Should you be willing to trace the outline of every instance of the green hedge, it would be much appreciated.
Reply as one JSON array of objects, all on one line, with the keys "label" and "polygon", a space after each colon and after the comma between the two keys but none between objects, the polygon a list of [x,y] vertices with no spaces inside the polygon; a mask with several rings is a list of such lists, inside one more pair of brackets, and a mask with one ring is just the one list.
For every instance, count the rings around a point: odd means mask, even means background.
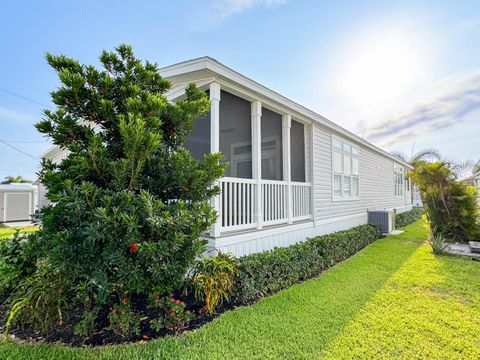
[{"label": "green hedge", "polygon": [[374,225],[361,225],[351,229],[309,239],[303,242],[284,248],[277,248],[265,252],[252,254],[240,258],[239,273],[233,297],[234,304],[249,304],[263,297],[289,287],[299,282],[312,277],[329,268],[339,262],[346,259],[377,239],[381,237],[380,228]]},{"label": "green hedge", "polygon": [[408,225],[412,223],[421,218],[421,217],[424,213],[424,209],[416,207],[409,211],[396,215],[395,222],[396,227],[403,227]]}]

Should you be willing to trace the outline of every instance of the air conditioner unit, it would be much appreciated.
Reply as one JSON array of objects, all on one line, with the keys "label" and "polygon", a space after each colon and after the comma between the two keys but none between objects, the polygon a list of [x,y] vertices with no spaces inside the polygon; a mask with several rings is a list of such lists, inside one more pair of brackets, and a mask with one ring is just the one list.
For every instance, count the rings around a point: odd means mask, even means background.
[{"label": "air conditioner unit", "polygon": [[368,212],[368,224],[375,224],[380,226],[382,233],[387,234],[392,232],[395,228],[395,211],[392,209],[369,209]]}]

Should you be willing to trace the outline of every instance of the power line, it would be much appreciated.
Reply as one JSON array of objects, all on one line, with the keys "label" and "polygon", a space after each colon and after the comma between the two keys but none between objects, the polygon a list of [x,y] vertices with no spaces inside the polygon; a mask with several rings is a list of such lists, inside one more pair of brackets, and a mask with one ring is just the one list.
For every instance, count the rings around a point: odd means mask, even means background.
[{"label": "power line", "polygon": [[12,144],[18,143],[23,144],[45,144],[49,142],[47,141],[29,141],[11,140],[1,140],[4,142]]},{"label": "power line", "polygon": [[0,91],[4,92],[13,96],[15,96],[24,100],[29,101],[38,105],[40,105],[46,107],[51,108],[51,106],[44,104],[32,99],[22,95],[16,93],[6,89],[2,88],[0,88]]},{"label": "power line", "polygon": [[20,149],[12,145],[7,142],[0,139],[0,142],[4,144],[12,149],[25,155],[33,159],[38,161],[39,159],[36,157],[32,155],[27,153]]}]

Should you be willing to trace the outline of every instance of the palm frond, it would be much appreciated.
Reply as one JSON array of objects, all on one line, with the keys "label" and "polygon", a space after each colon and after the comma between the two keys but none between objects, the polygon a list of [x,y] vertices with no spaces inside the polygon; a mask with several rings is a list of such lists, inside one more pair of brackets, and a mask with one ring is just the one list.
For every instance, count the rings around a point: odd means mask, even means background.
[{"label": "palm frond", "polygon": [[428,148],[421,150],[414,154],[410,160],[409,163],[412,165],[414,165],[421,161],[427,161],[431,160],[436,161],[441,161],[442,157],[441,153],[437,150],[433,148]]},{"label": "palm frond", "polygon": [[407,163],[408,162],[408,158],[406,154],[404,152],[396,150],[392,151],[391,150],[391,155],[392,155],[398,159],[402,161]]}]

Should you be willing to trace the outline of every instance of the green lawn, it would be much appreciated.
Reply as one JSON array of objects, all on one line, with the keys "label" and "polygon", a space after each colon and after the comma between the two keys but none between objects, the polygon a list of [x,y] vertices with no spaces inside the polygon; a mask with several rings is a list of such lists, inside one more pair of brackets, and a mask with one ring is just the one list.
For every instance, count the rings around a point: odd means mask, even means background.
[{"label": "green lawn", "polygon": [[18,229],[20,229],[20,232],[24,233],[29,232],[34,232],[39,229],[38,228],[37,226],[25,226],[16,228],[12,228],[4,226],[5,225],[0,224],[0,239],[9,237],[13,235],[16,231]]},{"label": "green lawn", "polygon": [[480,263],[450,256],[432,256],[429,245],[424,242],[425,235],[421,222],[405,227],[405,233],[379,240],[358,254],[316,278],[263,300],[254,306],[241,308],[224,314],[200,330],[177,337],[170,337],[142,344],[86,349],[70,349],[62,346],[44,345],[35,347],[7,342],[0,343],[0,359],[34,358],[83,359],[95,357],[99,359],[150,359],[154,358],[191,359],[248,359],[283,358],[300,359],[321,358],[332,359],[355,358],[360,359],[381,358],[480,359]]}]

